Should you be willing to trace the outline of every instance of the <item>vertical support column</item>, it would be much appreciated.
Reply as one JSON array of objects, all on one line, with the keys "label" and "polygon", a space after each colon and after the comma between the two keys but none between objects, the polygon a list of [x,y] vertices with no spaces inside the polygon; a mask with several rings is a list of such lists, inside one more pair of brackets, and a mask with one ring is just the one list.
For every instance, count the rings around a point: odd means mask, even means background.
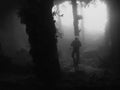
[{"label": "vertical support column", "polygon": [[73,15],[74,21],[73,20],[74,30],[75,36],[79,36],[79,31],[80,33],[78,25],[79,23],[79,18],[77,12],[77,5],[76,1],[78,0],[71,0],[72,2],[73,11]]},{"label": "vertical support column", "polygon": [[56,31],[54,23],[52,14],[53,0],[40,0],[38,3],[38,0],[28,0],[27,5],[28,5],[27,8],[23,8],[20,15],[23,19],[23,23],[26,24],[26,29],[27,33],[29,36],[29,42],[31,46],[30,54],[31,54],[35,63],[35,73],[39,78],[42,81],[47,84],[52,85],[50,84],[55,84],[56,82],[60,77],[60,68],[58,59],[57,44]]}]

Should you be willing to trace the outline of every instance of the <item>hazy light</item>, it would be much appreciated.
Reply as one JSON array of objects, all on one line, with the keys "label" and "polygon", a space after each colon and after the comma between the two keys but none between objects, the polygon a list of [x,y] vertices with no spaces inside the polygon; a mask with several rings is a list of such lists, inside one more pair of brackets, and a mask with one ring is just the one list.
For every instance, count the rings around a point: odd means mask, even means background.
[{"label": "hazy light", "polygon": [[61,32],[62,31],[64,35],[65,38],[70,39],[74,36],[73,32],[74,34],[73,25],[73,15],[72,6],[70,1],[66,1],[57,6],[55,5],[52,10],[52,12],[57,12],[57,15],[54,16],[54,20],[57,22],[55,24],[57,29]]},{"label": "hazy light", "polygon": [[72,9],[72,4],[71,6],[70,2],[66,1],[68,2],[64,2],[64,3],[59,5],[59,9],[61,14],[63,14],[63,16],[61,20],[62,24],[66,26],[70,26],[73,22],[73,18]]},{"label": "hazy light", "polygon": [[[85,33],[84,37],[86,38],[90,38],[89,37],[92,39],[99,38],[104,35],[106,29],[106,25],[108,20],[107,9],[107,5],[103,2],[99,0],[94,0],[90,2],[86,7],[81,7],[86,5],[84,4],[86,3],[77,1],[78,6],[77,11],[78,11],[78,15],[82,15],[83,16],[83,20],[79,20],[79,28],[82,30],[84,30],[84,35]],[[74,34],[73,25],[73,17],[72,6],[70,1],[66,1],[61,4],[57,6],[59,7],[55,6],[54,7],[52,11],[57,11],[59,15],[63,15],[61,17],[57,16],[58,15],[54,16],[54,18],[56,21],[57,26],[55,27],[63,27],[60,29],[64,31],[64,34],[68,35],[72,35],[73,32]],[[61,23],[61,26],[59,26],[59,23]],[[69,36],[67,37],[71,37],[73,36]]]},{"label": "hazy light", "polygon": [[86,8],[83,8],[84,16],[83,15],[84,19],[84,27],[87,33],[88,32],[90,34],[96,35],[100,34],[104,34],[106,25],[108,19],[107,14],[107,8],[104,2],[100,2],[100,0],[96,0],[95,2],[91,2]]}]

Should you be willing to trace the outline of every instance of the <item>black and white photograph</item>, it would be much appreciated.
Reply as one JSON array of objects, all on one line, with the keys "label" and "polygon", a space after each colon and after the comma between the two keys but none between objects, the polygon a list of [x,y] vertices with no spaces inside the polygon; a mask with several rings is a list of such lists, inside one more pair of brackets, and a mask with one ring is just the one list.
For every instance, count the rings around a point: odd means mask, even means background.
[{"label": "black and white photograph", "polygon": [[94,89],[115,90],[120,87],[120,0],[0,0],[0,90],[46,90],[44,89],[51,90],[49,89],[56,90],[77,90]]}]

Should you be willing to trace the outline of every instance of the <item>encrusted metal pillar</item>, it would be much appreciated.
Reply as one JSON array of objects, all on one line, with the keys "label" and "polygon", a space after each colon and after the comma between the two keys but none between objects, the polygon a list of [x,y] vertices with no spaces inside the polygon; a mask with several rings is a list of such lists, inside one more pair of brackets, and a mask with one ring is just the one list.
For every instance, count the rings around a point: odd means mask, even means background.
[{"label": "encrusted metal pillar", "polygon": [[29,36],[29,42],[31,46],[30,53],[32,55],[35,65],[35,70],[34,68],[35,73],[40,79],[42,81],[49,84],[55,83],[59,78],[60,74],[60,68],[58,59],[57,44],[56,31],[54,23],[52,14],[53,0],[28,0],[27,5],[28,6],[23,7],[20,12],[20,15],[22,19],[22,23],[26,24],[26,31]]},{"label": "encrusted metal pillar", "polygon": [[78,26],[79,22],[79,17],[77,13],[77,5],[76,1],[78,0],[71,0],[72,2],[73,11],[73,15],[74,21],[73,22],[74,28],[74,32],[75,36],[79,36],[79,33],[80,31]]}]

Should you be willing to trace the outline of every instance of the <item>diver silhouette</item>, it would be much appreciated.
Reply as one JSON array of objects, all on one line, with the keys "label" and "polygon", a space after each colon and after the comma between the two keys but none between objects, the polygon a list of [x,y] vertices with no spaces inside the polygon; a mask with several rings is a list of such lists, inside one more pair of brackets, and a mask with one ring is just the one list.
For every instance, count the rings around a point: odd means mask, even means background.
[{"label": "diver silhouette", "polygon": [[78,70],[78,66],[80,58],[80,50],[79,50],[81,46],[81,44],[80,40],[76,37],[72,42],[71,45],[73,49],[72,52],[73,64],[76,72]]}]

